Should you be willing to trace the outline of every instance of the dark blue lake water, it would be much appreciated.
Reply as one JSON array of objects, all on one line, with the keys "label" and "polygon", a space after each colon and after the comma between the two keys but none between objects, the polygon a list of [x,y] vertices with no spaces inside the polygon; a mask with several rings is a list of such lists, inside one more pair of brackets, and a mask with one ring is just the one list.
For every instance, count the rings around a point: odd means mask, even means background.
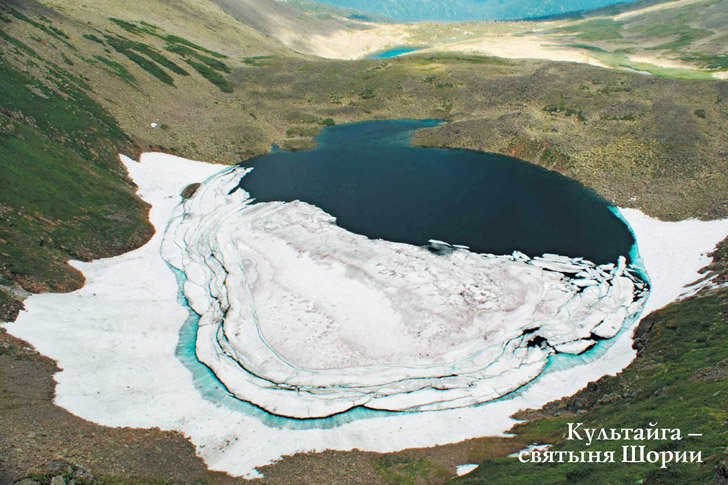
[{"label": "dark blue lake water", "polygon": [[319,146],[312,150],[296,152],[277,151],[247,161],[244,165],[254,167],[254,171],[242,179],[241,186],[259,201],[285,201],[300,200],[316,205],[337,218],[338,225],[350,231],[370,237],[425,246],[431,238],[469,246],[476,252],[508,254],[517,249],[533,257],[548,252],[573,257],[581,256],[598,263],[616,262],[619,255],[628,256],[634,240],[629,228],[611,212],[606,201],[591,190],[564,176],[513,158],[467,150],[422,148],[409,145],[415,129],[437,125],[437,121],[398,120],[365,122],[325,128],[318,138]]}]

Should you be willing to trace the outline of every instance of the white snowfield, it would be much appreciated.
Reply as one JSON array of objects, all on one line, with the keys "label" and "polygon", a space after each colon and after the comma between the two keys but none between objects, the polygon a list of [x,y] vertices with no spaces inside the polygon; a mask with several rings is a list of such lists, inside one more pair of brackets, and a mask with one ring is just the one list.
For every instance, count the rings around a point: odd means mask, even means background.
[{"label": "white snowfield", "polygon": [[[530,327],[509,324],[502,335],[477,318],[481,311],[504,312],[504,305],[488,298],[508,289],[495,277],[475,293],[446,280],[411,281],[402,267],[378,268],[375,252],[383,248],[397,262],[413,257],[419,266],[435,260],[432,271],[444,278],[458,261],[469,261],[462,280],[471,283],[477,271],[512,272],[515,292],[522,292],[524,283],[554,298],[540,311],[554,323],[526,336],[538,335],[562,351],[580,352],[578,330],[564,330],[557,308],[578,309],[572,287],[584,284],[584,292],[600,286],[584,282],[597,280],[568,271],[569,279],[561,282],[556,272],[583,265],[579,272],[598,271],[585,263],[552,257],[515,263],[522,257],[476,259],[463,250],[430,260],[421,249],[370,241],[333,229],[330,219],[305,204],[244,206],[241,193],[232,194],[238,211],[224,205],[219,209],[244,227],[229,227],[214,236],[193,230],[226,225],[201,202],[218,198],[211,188],[235,170],[157,153],[143,154],[140,164],[122,156],[142,198],[151,204],[150,218],[158,233],[144,247],[120,256],[87,263],[72,262],[87,277],[84,288],[68,294],[31,295],[16,322],[5,324],[8,331],[59,363],[55,403],[84,418],[108,426],[157,427],[184,432],[212,469],[253,477],[258,467],[297,452],[357,449],[384,452],[456,442],[475,437],[503,434],[513,425],[512,413],[570,395],[601,376],[618,372],[633,360],[631,329],[617,334],[608,350],[566,367],[552,366],[526,387],[502,399],[481,405],[411,413],[385,413],[330,428],[296,429],[267,425],[254,415],[205,399],[196,386],[192,374],[176,355],[179,333],[190,312],[179,303],[178,280],[161,256],[163,236],[168,225],[165,256],[184,266],[188,279],[184,291],[202,315],[197,347],[208,353],[203,356],[237,368],[230,380],[254,389],[261,401],[268,392],[281,392],[280,401],[289,400],[290,390],[277,390],[272,380],[244,382],[241,361],[262,367],[242,346],[255,314],[262,332],[250,341],[251,348],[270,343],[262,356],[272,363],[269,377],[310,386],[307,399],[279,404],[297,410],[313,398],[344,402],[344,388],[323,395],[319,379],[345,379],[358,385],[345,393],[359,393],[370,384],[380,385],[388,362],[393,364],[392,374],[399,379],[408,372],[427,373],[438,367],[462,364],[478,378],[510,373],[515,380],[531,378],[514,370],[514,365],[552,351],[548,346],[523,347],[518,332]],[[651,286],[643,315],[676,299],[701,276],[697,272],[710,260],[706,256],[728,233],[728,221],[663,223],[633,210],[621,210],[636,236]],[[423,326],[423,343],[402,323],[405,299],[417,297],[421,303],[431,296],[438,298],[439,311],[459,311],[479,328],[479,343],[485,350],[496,345],[522,353],[506,360],[506,366],[478,375],[474,351],[469,354],[466,329],[449,326],[452,334],[443,336],[454,345],[452,355],[432,338],[447,321],[428,305],[420,309],[408,304],[414,314],[430,315],[432,325]],[[344,328],[334,325],[326,331],[309,331],[304,323],[281,320],[296,309],[309,309],[311,321],[338,316],[347,309],[304,305],[303,300],[327,291],[348,293],[352,287],[367,290],[365,302],[389,301],[389,307],[358,308],[364,328]],[[333,231],[364,254],[355,255],[355,267],[333,257],[324,258],[325,247],[314,244],[309,234],[319,230],[325,235]],[[373,340],[377,316],[390,319],[393,334],[408,347],[400,357],[384,351],[393,342]],[[283,335],[270,335],[275,325],[282,325],[298,339],[305,334],[328,347],[347,342],[335,355],[318,350],[312,341],[287,341]],[[186,185],[212,177],[219,172],[183,207],[179,194]],[[314,217],[289,229],[282,227],[297,210]],[[600,269],[603,278],[628,278],[618,266]],[[225,304],[237,317],[215,324],[216,314]],[[333,287],[322,280],[335,275],[340,284],[348,274],[353,286]],[[177,244],[185,239],[198,245],[183,256]],[[262,308],[260,301],[270,302],[278,291],[283,292],[276,308]],[[438,402],[423,393],[416,398],[415,407]],[[266,225],[271,225],[270,248],[259,239]],[[407,408],[397,399],[399,380],[394,380],[389,400]],[[281,219],[262,217],[264,207],[281,212]],[[370,367],[377,371],[362,377],[349,370]],[[413,357],[420,364],[404,371],[400,364]],[[532,295],[521,295],[526,304],[535,305]],[[287,274],[285,266],[291,261],[298,270]],[[458,393],[457,385],[443,389],[446,394]],[[518,345],[507,347],[506,331]],[[316,269],[315,275],[301,274],[301,269]],[[451,301],[441,295],[456,288]],[[280,240],[287,231],[291,236],[287,245]],[[366,402],[375,402],[384,392],[369,397]],[[383,287],[391,281],[397,283],[391,291]],[[254,237],[242,240],[244,231],[250,231]],[[235,255],[235,250],[246,250],[245,257]],[[241,265],[233,271],[222,264]],[[202,220],[193,224],[195,210]],[[278,373],[287,367],[297,372]],[[587,326],[594,323],[582,314]],[[303,248],[311,255],[296,254]]]},{"label": "white snowfield", "polygon": [[580,354],[595,343],[594,339],[614,337],[626,320],[642,310],[643,283],[626,271],[624,257],[617,264],[597,266],[587,261],[550,255],[532,260],[522,255],[506,256],[480,255],[461,248],[439,256],[422,247],[366,238],[338,227],[333,217],[314,206],[302,202],[250,204],[249,194],[236,188],[247,170],[237,167],[212,177],[180,206],[164,237],[163,257],[185,274],[184,295],[200,318],[196,354],[236,396],[276,414],[299,418],[326,417],[360,406],[391,411],[427,411],[474,405],[501,397],[539,376],[553,352]]}]

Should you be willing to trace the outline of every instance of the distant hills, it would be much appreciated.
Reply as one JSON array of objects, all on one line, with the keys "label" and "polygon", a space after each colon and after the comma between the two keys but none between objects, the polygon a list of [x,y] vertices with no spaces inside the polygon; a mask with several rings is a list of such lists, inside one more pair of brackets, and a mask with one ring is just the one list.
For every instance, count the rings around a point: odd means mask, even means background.
[{"label": "distant hills", "polygon": [[345,8],[354,8],[368,14],[381,15],[399,21],[455,21],[478,20],[507,20],[536,18],[604,7],[610,5],[628,2],[617,0],[318,0],[319,2]]}]

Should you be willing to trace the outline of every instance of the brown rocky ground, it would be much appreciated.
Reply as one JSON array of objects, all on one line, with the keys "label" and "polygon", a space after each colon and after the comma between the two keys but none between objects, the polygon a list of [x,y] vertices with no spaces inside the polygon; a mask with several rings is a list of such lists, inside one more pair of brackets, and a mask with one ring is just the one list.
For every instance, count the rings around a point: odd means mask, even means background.
[{"label": "brown rocky ground", "polygon": [[88,422],[53,404],[55,385],[52,376],[58,369],[53,361],[37,353],[24,342],[9,335],[0,327],[0,444],[0,483],[8,484],[30,473],[43,473],[53,460],[63,460],[86,469],[98,477],[119,476],[144,483],[162,477],[167,480],[180,483],[189,483],[200,480],[210,483],[237,483],[223,474],[208,472],[204,462],[195,455],[193,446],[181,434],[153,429],[110,428]]}]

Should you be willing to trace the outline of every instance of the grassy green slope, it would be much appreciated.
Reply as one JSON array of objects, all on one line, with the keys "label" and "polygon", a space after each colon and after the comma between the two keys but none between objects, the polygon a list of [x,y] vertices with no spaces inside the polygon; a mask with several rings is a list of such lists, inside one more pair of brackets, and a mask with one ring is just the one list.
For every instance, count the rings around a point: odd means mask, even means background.
[{"label": "grassy green slope", "polygon": [[114,119],[84,93],[80,86],[84,82],[58,66],[49,65],[42,76],[36,77],[21,73],[6,60],[20,53],[31,63],[36,63],[33,50],[4,34],[13,47],[3,52],[0,61],[0,181],[0,275],[0,320],[12,319],[20,306],[10,295],[18,292],[18,286],[27,291],[66,291],[81,287],[83,277],[64,262],[69,258],[86,260],[120,253],[138,246],[152,233],[147,221],[145,206],[133,194],[133,187],[126,180],[117,158],[119,151],[133,151],[131,140],[122,132]]},{"label": "grassy green slope", "polygon": [[[84,11],[54,10],[30,1],[0,5],[0,184],[0,320],[14,319],[27,292],[70,291],[83,285],[83,276],[66,263],[69,258],[87,260],[122,253],[141,245],[153,232],[146,219],[146,207],[134,194],[134,189],[118,159],[119,152],[134,155],[139,151],[139,140],[119,125],[118,118],[138,128],[139,124],[120,115],[120,104],[134,98],[179,99],[179,90],[224,95],[232,90],[226,78],[230,71],[231,57],[196,43],[202,26],[219,28],[213,46],[236,47],[236,53],[263,54],[289,52],[250,28],[240,25],[213,6],[200,6],[197,12],[180,11],[169,24],[176,28],[174,35],[150,23],[164,14],[161,3],[148,2],[146,22],[132,22],[112,17],[84,16]],[[143,120],[147,129],[154,117]],[[247,58],[232,60],[243,65]],[[129,4],[124,13],[135,12]],[[109,15],[117,12],[109,6]],[[225,44],[226,37],[236,39]]]}]

